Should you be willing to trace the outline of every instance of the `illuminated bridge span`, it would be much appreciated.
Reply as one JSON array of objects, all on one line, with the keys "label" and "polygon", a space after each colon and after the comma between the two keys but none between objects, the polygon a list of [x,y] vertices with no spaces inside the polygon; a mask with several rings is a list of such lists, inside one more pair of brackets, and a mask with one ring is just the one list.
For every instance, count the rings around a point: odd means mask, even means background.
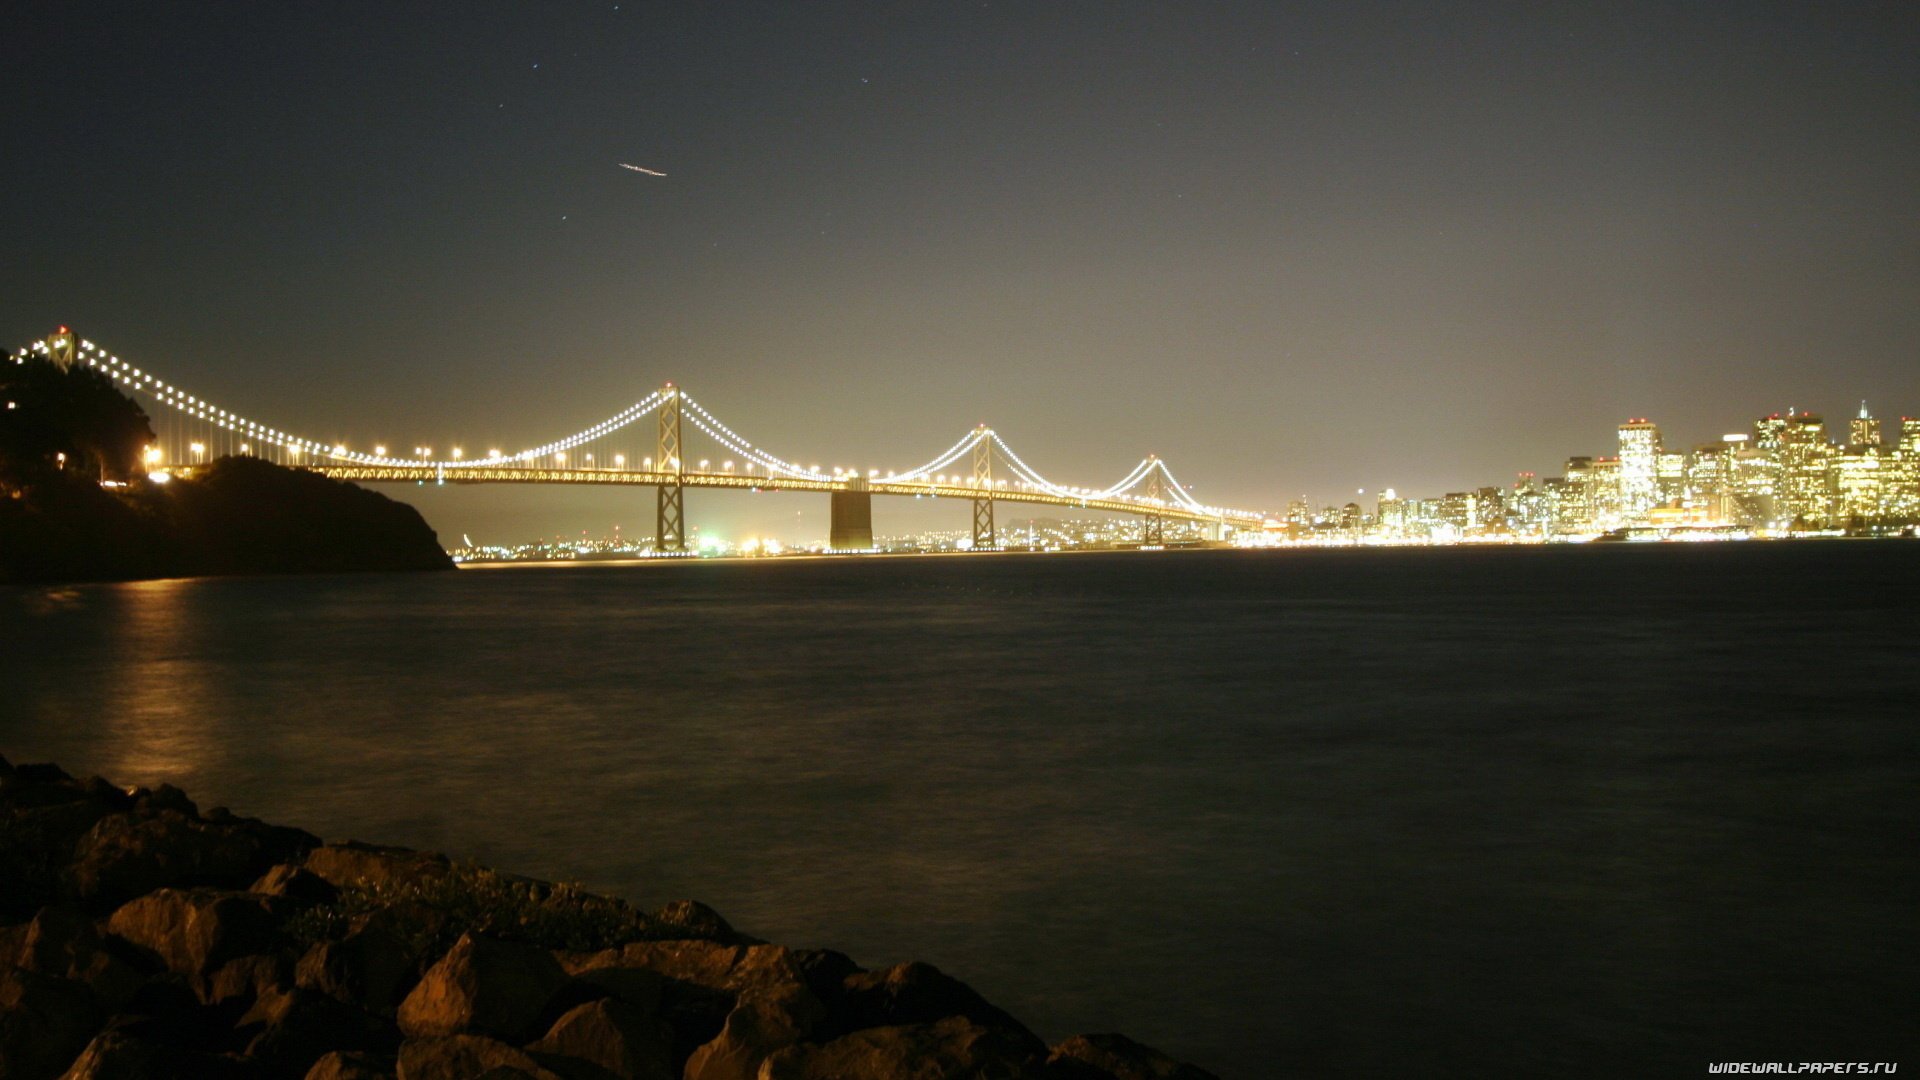
[{"label": "illuminated bridge span", "polygon": [[[674,553],[687,551],[685,488],[829,492],[832,505],[830,544],[835,551],[872,550],[871,497],[877,495],[959,498],[972,503],[973,549],[996,549],[995,504],[1001,502],[1076,507],[1141,516],[1143,545],[1159,545],[1168,521],[1197,523],[1217,530],[1258,528],[1265,518],[1259,512],[1202,505],[1157,456],[1146,456],[1115,484],[1098,489],[1057,485],[1032,468],[990,427],[978,425],[935,458],[906,471],[831,469],[795,464],[752,444],[671,383],[585,430],[512,454],[494,448],[470,457],[456,449],[437,455],[430,446],[414,446],[405,454],[381,445],[369,453],[302,437],[218,407],[64,329],[18,353],[18,363],[34,352],[62,365],[96,367],[149,408],[159,442],[147,452],[151,468],[186,471],[221,454],[250,455],[298,466],[338,479],[363,482],[508,483],[635,485],[656,488],[656,551]],[[733,458],[718,463],[689,454],[683,439],[690,426]]]}]

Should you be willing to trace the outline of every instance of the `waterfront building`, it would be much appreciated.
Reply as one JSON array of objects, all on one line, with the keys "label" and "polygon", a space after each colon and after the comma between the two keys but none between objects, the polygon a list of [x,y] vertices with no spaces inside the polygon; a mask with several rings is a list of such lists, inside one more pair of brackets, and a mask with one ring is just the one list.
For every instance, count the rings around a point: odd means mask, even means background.
[{"label": "waterfront building", "polygon": [[1655,425],[1645,418],[1631,419],[1619,427],[1618,501],[1620,510],[1630,519],[1638,518],[1660,502],[1660,460],[1662,452],[1660,433]]},{"label": "waterfront building", "polygon": [[1679,505],[1703,516],[1706,521],[1718,524],[1727,524],[1738,520],[1735,512],[1734,449],[1736,444],[1722,440],[1696,447],[1688,459],[1685,468],[1685,493]]},{"label": "waterfront building", "polygon": [[1893,457],[1883,455],[1880,446],[1861,442],[1831,459],[1837,515],[1842,522],[1855,524],[1878,519],[1889,513],[1889,478],[1897,484]]},{"label": "waterfront building", "polygon": [[1775,494],[1776,520],[1781,524],[1819,525],[1831,520],[1833,507],[1832,448],[1827,439],[1822,417],[1809,411],[1788,415],[1778,433],[1778,481]]}]

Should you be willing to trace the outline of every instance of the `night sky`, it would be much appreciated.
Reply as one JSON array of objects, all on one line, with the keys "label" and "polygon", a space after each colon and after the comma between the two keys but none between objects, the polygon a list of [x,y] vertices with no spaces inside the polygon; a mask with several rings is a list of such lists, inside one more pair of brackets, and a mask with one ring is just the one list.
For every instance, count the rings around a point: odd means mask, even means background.
[{"label": "night sky", "polygon": [[[1291,496],[1344,501],[1358,488],[1433,495],[1612,449],[1615,424],[1645,414],[1687,446],[1792,405],[1844,417],[1864,398],[1884,417],[1920,412],[1920,12],[1914,4],[990,4],[292,3],[107,5],[31,2],[9,7],[0,41],[6,192],[0,203],[0,329],[18,346],[65,322],[134,362],[231,409],[319,439],[518,448],[586,427],[672,378],[759,445],[801,462],[907,469],[985,420],[1055,481],[1105,485],[1156,451],[1208,502],[1277,509]],[[650,524],[651,497],[611,491],[393,489],[422,507],[448,543]],[[709,528],[825,530],[823,497],[690,494],[691,519]],[[964,529],[967,507],[953,503],[926,521]],[[907,521],[894,499],[877,524]]]}]

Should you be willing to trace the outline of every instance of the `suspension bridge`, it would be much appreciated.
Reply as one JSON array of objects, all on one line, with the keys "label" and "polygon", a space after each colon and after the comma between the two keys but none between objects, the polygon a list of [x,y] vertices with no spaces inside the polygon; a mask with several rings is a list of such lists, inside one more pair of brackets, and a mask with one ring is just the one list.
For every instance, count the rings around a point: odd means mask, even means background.
[{"label": "suspension bridge", "polygon": [[[1228,529],[1259,529],[1266,518],[1256,511],[1206,505],[1192,496],[1163,460],[1150,453],[1115,483],[1098,489],[1055,484],[1026,463],[997,432],[982,423],[924,464],[902,471],[831,469],[795,464],[749,442],[672,382],[584,430],[520,451],[411,448],[405,454],[379,445],[369,452],[303,437],[218,406],[64,328],[18,352],[16,363],[36,354],[57,364],[98,369],[147,408],[157,442],[146,451],[149,469],[187,474],[210,459],[226,454],[250,455],[344,480],[367,483],[628,485],[656,489],[655,551],[666,554],[687,552],[687,488],[828,493],[831,503],[829,546],[836,551],[873,550],[872,499],[875,495],[947,498],[971,502],[973,550],[996,550],[995,506],[1001,502],[1069,507],[1139,516],[1143,547],[1163,544],[1167,522],[1192,523],[1222,538]],[[694,458],[687,449],[688,428],[698,432],[732,458]]]}]

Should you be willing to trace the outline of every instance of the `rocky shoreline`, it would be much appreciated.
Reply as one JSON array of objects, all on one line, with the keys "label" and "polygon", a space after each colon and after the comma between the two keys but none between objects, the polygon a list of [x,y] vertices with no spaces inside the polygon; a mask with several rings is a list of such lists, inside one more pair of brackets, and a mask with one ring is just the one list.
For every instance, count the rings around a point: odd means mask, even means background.
[{"label": "rocky shoreline", "polygon": [[740,934],[712,909],[688,900],[645,913],[619,900],[401,848],[335,842],[213,808],[202,813],[178,788],[124,789],[99,778],[75,779],[56,767],[0,761],[0,1080],[290,1077],[311,1080],[505,1080],[528,1077],[544,1080],[848,1080],[978,1078],[1052,1080],[1207,1080],[1211,1076],[1116,1034],[1079,1035],[1052,1046],[960,982],[920,962],[869,972],[839,952],[774,945]]}]

